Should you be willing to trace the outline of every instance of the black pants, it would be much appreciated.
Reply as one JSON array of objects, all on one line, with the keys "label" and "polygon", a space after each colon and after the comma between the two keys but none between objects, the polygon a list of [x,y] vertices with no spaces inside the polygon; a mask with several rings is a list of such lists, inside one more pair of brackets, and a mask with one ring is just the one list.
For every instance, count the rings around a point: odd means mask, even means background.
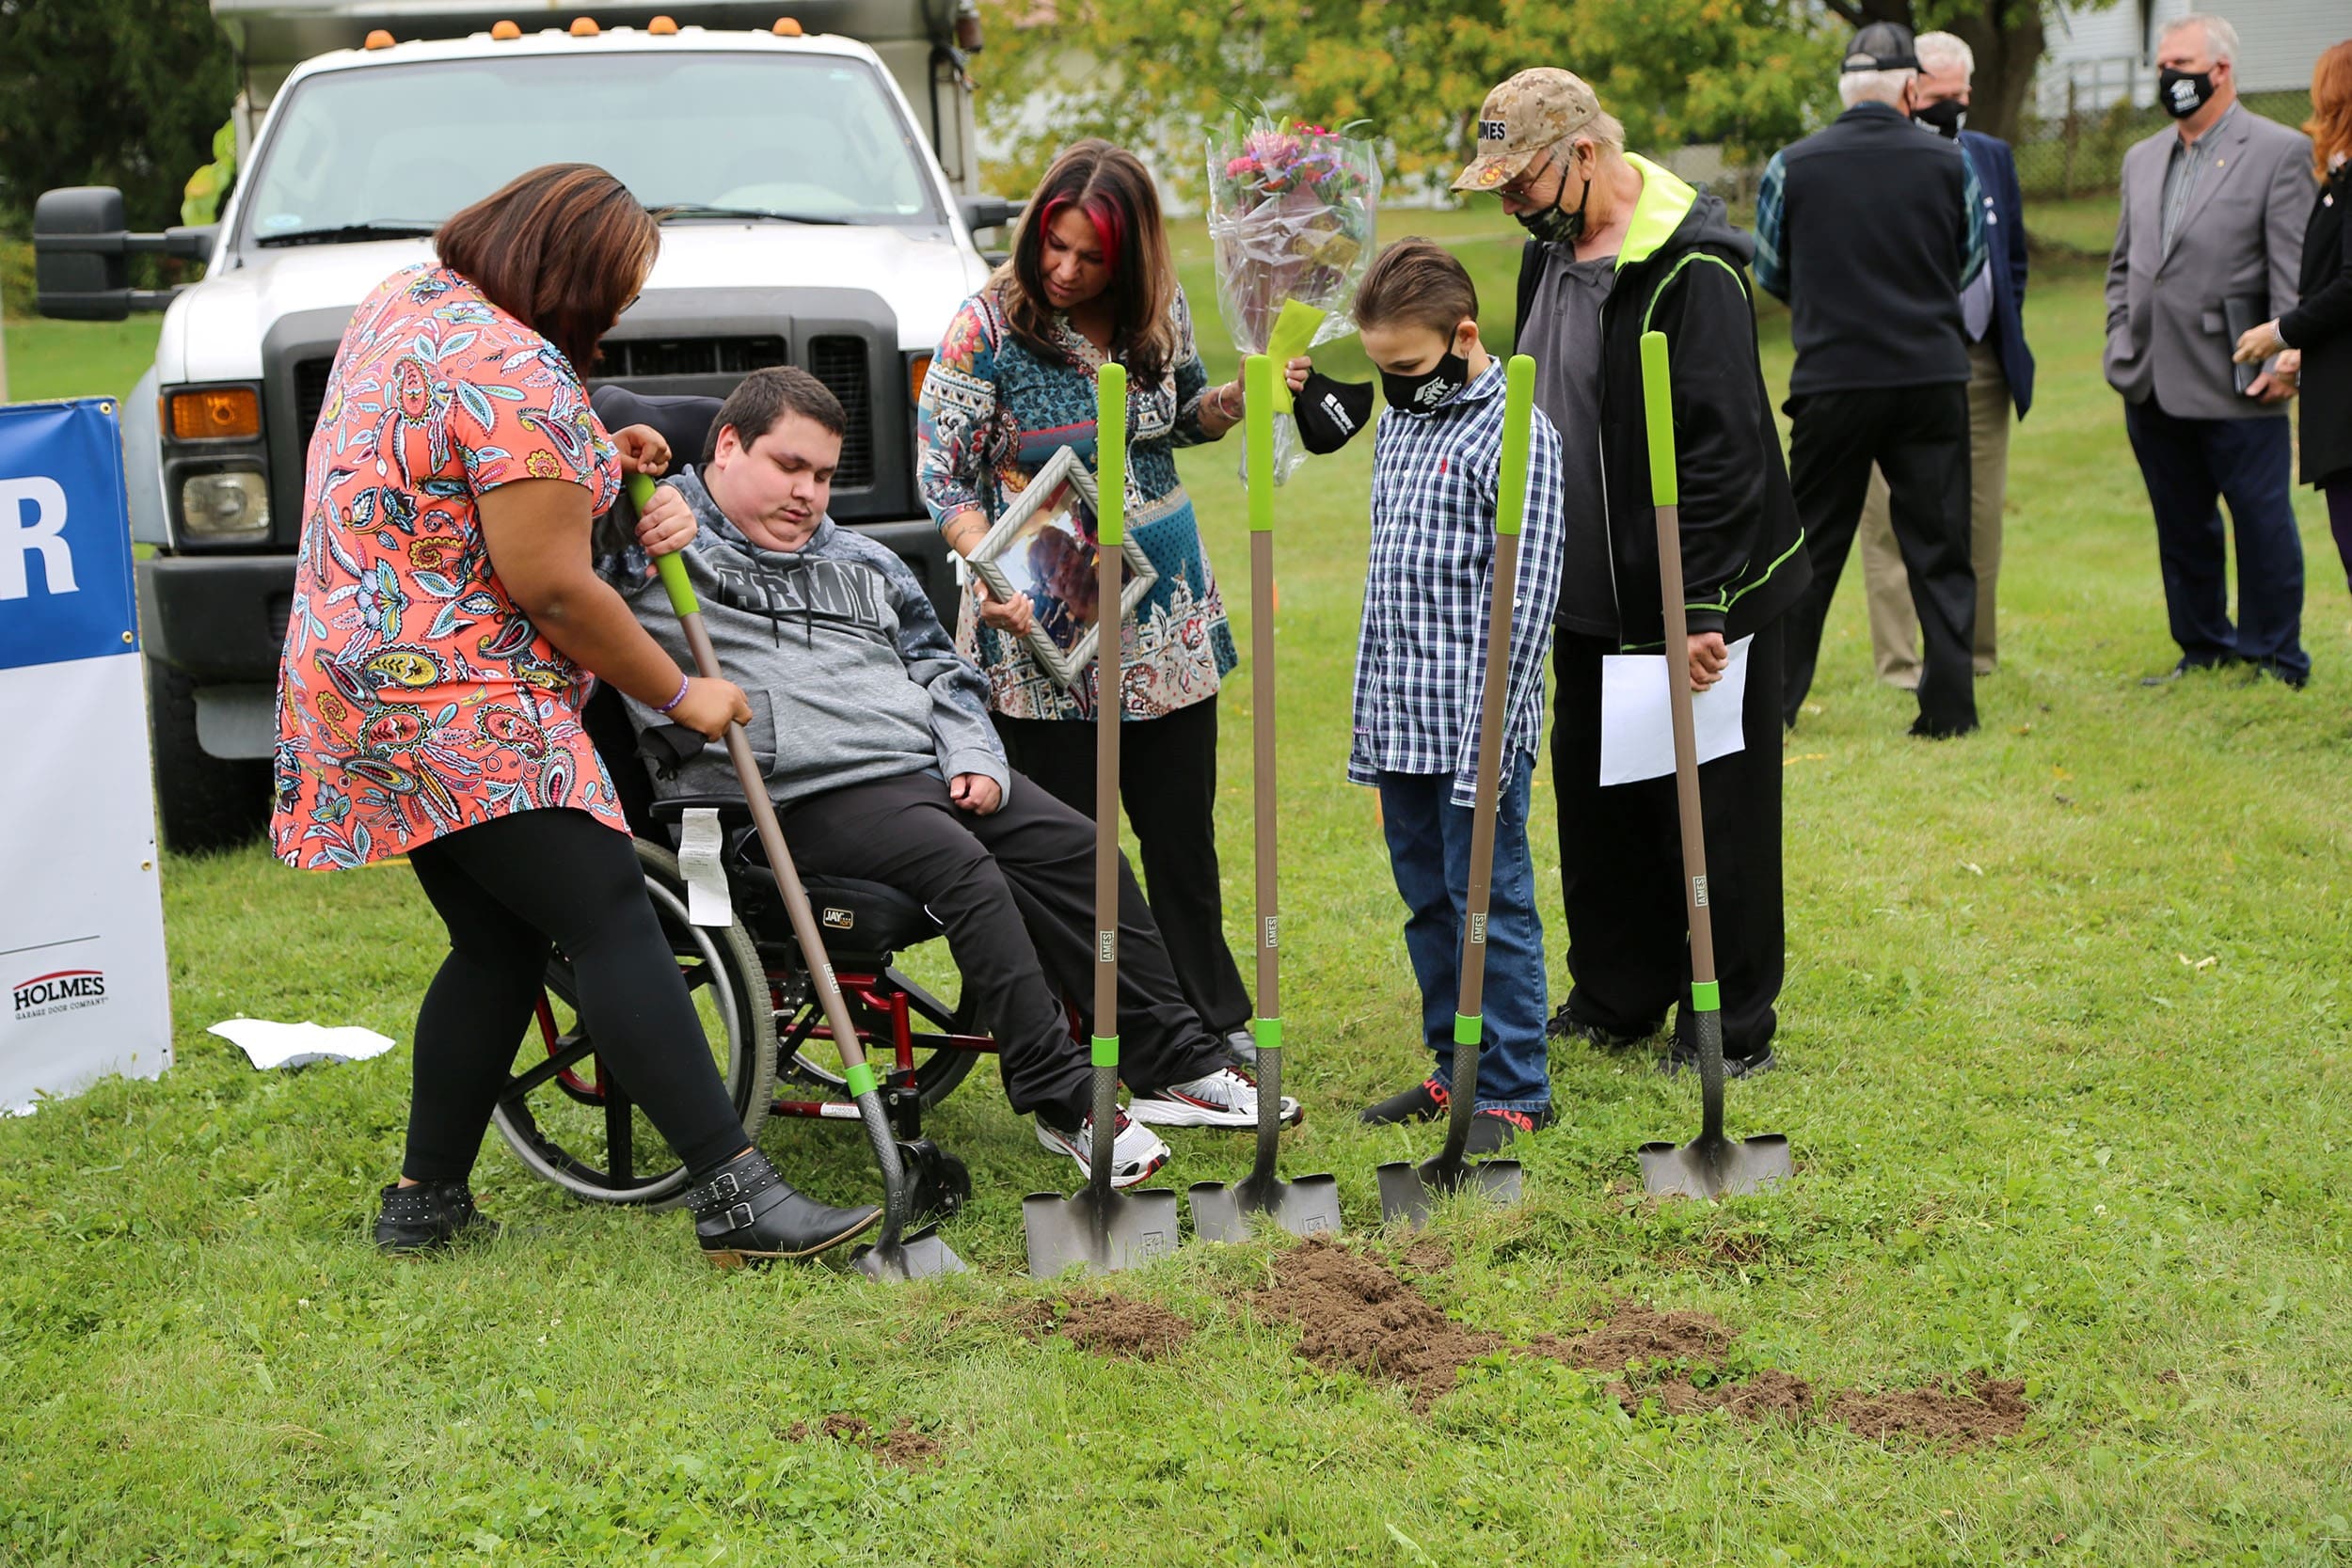
[{"label": "black pants", "polygon": [[[2170,416],[2153,399],[2124,405],[2127,432],[2144,477],[2155,522],[2170,631],[2185,663],[2195,668],[2248,659],[2299,683],[2308,676],[2312,663],[2298,638],[2305,591],[2304,557],[2292,504],[2292,457],[2289,422],[2284,413],[2249,420],[2196,420]],[[2218,502],[2226,499],[2234,526],[2239,615],[2233,626],[2229,611],[2228,553]]]},{"label": "black pants", "polygon": [[[797,802],[781,815],[787,845],[803,871],[883,882],[917,899],[942,923],[974,1011],[997,1041],[1006,1094],[1016,1112],[1041,1112],[1068,1129],[1090,1112],[1091,1053],[1070,1036],[1061,1002],[1067,996],[1084,1016],[1091,1013],[1094,952],[1094,828],[1090,821],[1015,773],[1006,802],[994,814],[977,816],[954,806],[941,779],[915,774],[840,788]],[[1223,1050],[1185,1001],[1140,890],[1122,859],[1119,945],[1120,1076],[1132,1088],[1146,1092],[1202,1076],[1223,1064]]]},{"label": "black pants", "polygon": [[1970,471],[1966,386],[1954,384],[1811,393],[1789,399],[1791,486],[1813,570],[1812,580],[1789,613],[1783,719],[1793,727],[1813,680],[1825,620],[1855,534],[1874,463],[1887,480],[1892,527],[1908,576],[1924,644],[1915,733],[1950,735],[1977,726],[1972,654],[1977,585],[1970,556]]},{"label": "black pants", "polygon": [[[1138,842],[1148,899],[1185,997],[1213,1033],[1222,1036],[1248,1024],[1252,1006],[1223,932],[1220,871],[1214,829],[1217,734],[1216,704],[1213,698],[1153,720],[1125,721],[1121,728],[1120,797]],[[1012,767],[1091,821],[1096,802],[1095,735],[1093,723],[997,717],[995,722]]]},{"label": "black pants", "polygon": [[529,810],[459,831],[409,851],[421,888],[448,927],[451,948],[421,1007],[413,1054],[412,1105],[403,1173],[414,1180],[463,1179],[469,1173],[495,1103],[538,1002],[551,942],[570,958],[579,983],[578,1009],[604,1064],[693,1173],[709,1171],[747,1147],[748,1140],[707,1050],[701,1025],[651,904],[630,840],[579,809]]},{"label": "black pants", "polygon": [[[1572,990],[1567,1004],[1572,1018],[1621,1035],[1646,1035],[1678,1001],[1677,1043],[1696,1050],[1690,996],[1688,927],[1675,779],[1671,776],[1599,787],[1601,658],[1617,651],[1614,642],[1562,631],[1554,641],[1558,698],[1551,745]],[[1743,750],[1703,765],[1699,770],[1711,919],[1727,1056],[1753,1056],[1770,1045],[1776,1028],[1775,1004],[1784,975],[1781,794],[1783,752],[1779,710],[1786,618],[1754,635],[1742,714]]]}]

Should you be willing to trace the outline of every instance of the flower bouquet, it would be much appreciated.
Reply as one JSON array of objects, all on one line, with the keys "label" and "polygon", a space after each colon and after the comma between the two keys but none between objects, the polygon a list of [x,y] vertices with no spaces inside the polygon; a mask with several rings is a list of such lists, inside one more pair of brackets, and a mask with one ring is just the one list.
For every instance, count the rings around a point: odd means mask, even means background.
[{"label": "flower bouquet", "polygon": [[1352,294],[1372,257],[1380,179],[1377,152],[1367,139],[1262,112],[1212,137],[1208,151],[1209,219],[1221,310],[1236,346],[1244,355],[1265,353],[1278,361],[1275,478],[1281,481],[1303,461],[1279,367],[1284,360],[1353,331]]}]

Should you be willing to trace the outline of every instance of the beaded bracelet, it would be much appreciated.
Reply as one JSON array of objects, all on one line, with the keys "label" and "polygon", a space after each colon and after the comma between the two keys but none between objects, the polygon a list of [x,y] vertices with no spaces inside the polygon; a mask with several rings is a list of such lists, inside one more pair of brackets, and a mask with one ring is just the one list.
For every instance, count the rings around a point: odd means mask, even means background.
[{"label": "beaded bracelet", "polygon": [[664,715],[670,714],[686,699],[690,686],[690,678],[682,673],[679,687],[675,694],[666,703],[660,705],[657,711]]}]

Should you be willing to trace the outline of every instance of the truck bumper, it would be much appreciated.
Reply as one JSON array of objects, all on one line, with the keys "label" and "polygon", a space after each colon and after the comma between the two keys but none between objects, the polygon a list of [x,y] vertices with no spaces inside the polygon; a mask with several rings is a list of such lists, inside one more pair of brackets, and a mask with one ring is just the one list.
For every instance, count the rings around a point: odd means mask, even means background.
[{"label": "truck bumper", "polygon": [[166,556],[140,561],[136,569],[141,628],[146,656],[183,672],[199,685],[239,683],[275,686],[289,617],[295,573],[295,557],[289,555],[198,557]]}]

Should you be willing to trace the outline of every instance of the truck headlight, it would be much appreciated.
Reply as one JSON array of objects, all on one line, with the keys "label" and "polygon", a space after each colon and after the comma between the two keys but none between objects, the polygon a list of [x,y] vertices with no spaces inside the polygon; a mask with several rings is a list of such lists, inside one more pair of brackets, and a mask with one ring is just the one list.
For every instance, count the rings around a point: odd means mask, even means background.
[{"label": "truck headlight", "polygon": [[265,480],[261,473],[246,469],[191,474],[183,480],[181,491],[181,527],[190,537],[215,541],[266,537],[270,527],[270,506]]}]

